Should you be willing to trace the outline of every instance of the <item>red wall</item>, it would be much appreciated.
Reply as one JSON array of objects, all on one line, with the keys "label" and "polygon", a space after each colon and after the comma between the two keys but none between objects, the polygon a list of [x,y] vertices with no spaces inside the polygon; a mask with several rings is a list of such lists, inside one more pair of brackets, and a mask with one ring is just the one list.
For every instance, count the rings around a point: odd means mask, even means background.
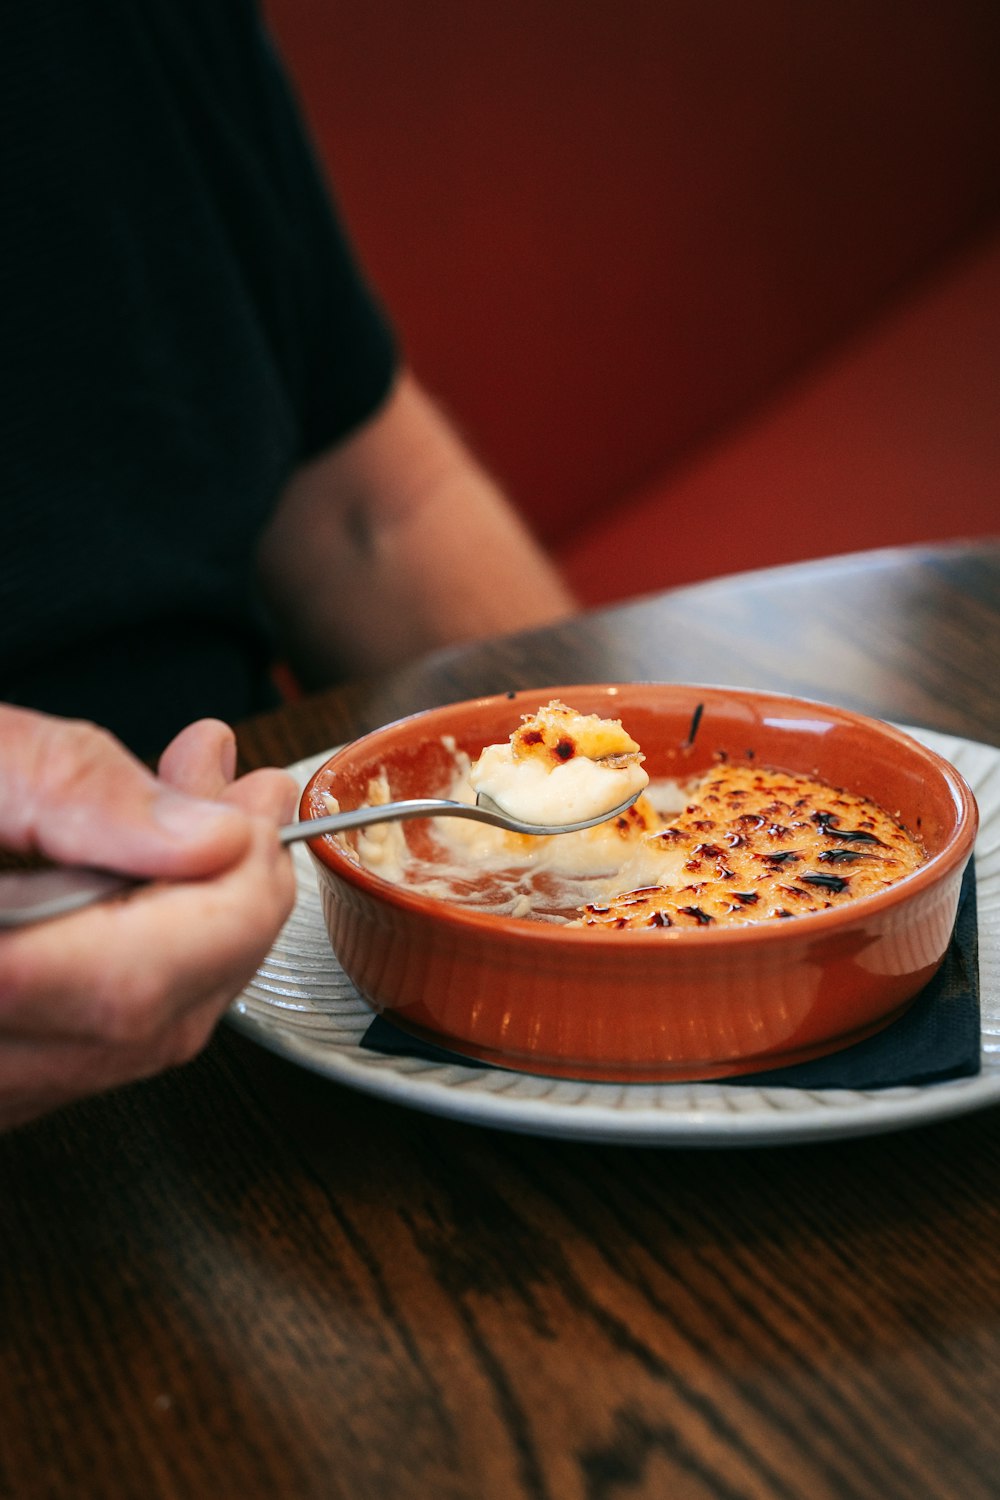
[{"label": "red wall", "polygon": [[776,0],[510,0],[499,6],[466,0],[270,0],[267,8],[366,264],[388,303],[415,369],[452,412],[546,537],[557,541],[697,448],[996,212],[1000,179],[1000,7],[992,3]]}]

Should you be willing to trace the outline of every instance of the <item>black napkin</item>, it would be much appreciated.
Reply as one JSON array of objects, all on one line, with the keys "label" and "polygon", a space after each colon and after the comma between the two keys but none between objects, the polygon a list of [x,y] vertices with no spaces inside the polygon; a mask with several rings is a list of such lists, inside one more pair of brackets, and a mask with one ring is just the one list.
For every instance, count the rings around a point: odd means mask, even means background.
[{"label": "black napkin", "polygon": [[[901,1018],[878,1034],[826,1057],[782,1068],[716,1080],[728,1084],[797,1088],[870,1090],[929,1083],[979,1073],[981,1061],[977,907],[974,865],[970,859],[963,881],[954,932],[942,967]],[[493,1066],[410,1036],[379,1015],[369,1025],[360,1046],[385,1054],[484,1068]]]}]

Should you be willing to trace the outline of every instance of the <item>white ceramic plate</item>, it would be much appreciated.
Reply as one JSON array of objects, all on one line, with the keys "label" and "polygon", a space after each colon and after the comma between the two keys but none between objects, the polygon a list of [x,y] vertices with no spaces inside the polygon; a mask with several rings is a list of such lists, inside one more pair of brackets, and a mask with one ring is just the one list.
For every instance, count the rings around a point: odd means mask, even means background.
[{"label": "white ceramic plate", "polygon": [[[795,1089],[719,1083],[613,1084],[564,1081],[463,1064],[390,1057],[362,1049],[359,1044],[374,1014],[338,966],[329,946],[309,856],[302,845],[294,846],[300,890],[295,908],[266,962],[228,1014],[232,1024],[263,1046],[337,1082],[406,1106],[478,1124],[526,1133],[606,1142],[682,1146],[729,1146],[792,1142],[868,1134],[921,1124],[1000,1102],[1000,749],[923,730],[909,731],[951,761],[971,785],[980,806],[981,826],[976,849],[982,1016],[982,1070],[977,1076],[922,1086],[873,1091]],[[290,767],[303,784],[331,751]]]}]

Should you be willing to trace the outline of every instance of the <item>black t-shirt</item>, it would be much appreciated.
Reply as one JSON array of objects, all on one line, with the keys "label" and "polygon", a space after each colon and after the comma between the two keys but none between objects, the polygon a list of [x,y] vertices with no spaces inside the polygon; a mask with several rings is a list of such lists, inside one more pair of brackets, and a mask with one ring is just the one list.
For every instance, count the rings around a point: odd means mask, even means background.
[{"label": "black t-shirt", "polygon": [[271,645],[252,576],[256,541],[290,472],[372,415],[389,390],[396,360],[392,334],[354,265],[252,0],[32,0],[4,7],[0,40],[0,699],[104,722],[144,755],[158,752],[177,728],[205,713],[231,720],[273,701],[269,676]]}]

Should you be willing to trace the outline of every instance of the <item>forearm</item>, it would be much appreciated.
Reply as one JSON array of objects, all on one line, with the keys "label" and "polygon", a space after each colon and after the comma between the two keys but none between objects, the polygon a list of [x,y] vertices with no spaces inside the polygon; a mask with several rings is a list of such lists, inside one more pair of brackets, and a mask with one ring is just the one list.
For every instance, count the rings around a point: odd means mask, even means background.
[{"label": "forearm", "polygon": [[440,645],[544,624],[572,612],[575,603],[557,573],[497,488],[413,381],[405,376],[382,413],[348,443],[306,467],[291,483],[261,550],[262,577],[296,665],[310,683],[320,683],[345,670],[358,674],[383,670]]}]

